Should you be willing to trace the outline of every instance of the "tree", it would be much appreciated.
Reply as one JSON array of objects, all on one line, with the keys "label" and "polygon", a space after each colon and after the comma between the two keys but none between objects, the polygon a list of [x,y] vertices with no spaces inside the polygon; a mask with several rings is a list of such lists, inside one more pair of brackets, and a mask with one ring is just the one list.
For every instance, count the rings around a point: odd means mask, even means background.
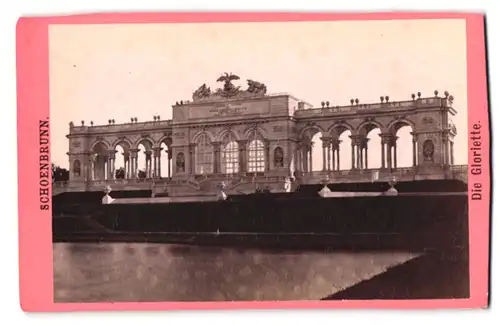
[{"label": "tree", "polygon": [[125,177],[125,169],[122,167],[118,168],[115,172],[115,179],[124,179]]},{"label": "tree", "polygon": [[146,178],[146,172],[143,170],[139,170],[138,173],[138,178],[142,179]]},{"label": "tree", "polygon": [[51,164],[52,172],[52,176],[53,182],[57,182],[68,181],[69,179],[69,172],[67,169],[59,167],[53,163]]}]

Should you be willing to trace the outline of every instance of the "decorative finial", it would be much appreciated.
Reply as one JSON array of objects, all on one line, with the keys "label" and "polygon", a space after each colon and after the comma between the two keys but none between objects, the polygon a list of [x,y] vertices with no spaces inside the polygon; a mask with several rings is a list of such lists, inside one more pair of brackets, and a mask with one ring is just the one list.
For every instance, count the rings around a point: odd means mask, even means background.
[{"label": "decorative finial", "polygon": [[131,123],[135,122],[134,121],[134,118],[130,118]]},{"label": "decorative finial", "polygon": [[74,127],[74,124],[71,120],[69,123],[70,128]]},{"label": "decorative finial", "polygon": [[354,99],[351,99],[350,102],[352,106],[354,103]]},{"label": "decorative finial", "polygon": [[385,96],[386,103],[387,102],[389,102],[389,96]]},{"label": "decorative finial", "polygon": [[90,125],[93,126],[94,122],[92,121],[90,121]]},{"label": "decorative finial", "polygon": [[82,127],[83,126],[84,126],[85,123],[83,119],[81,122]]},{"label": "decorative finial", "polygon": [[153,120],[156,121],[156,116],[153,116]]},{"label": "decorative finial", "polygon": [[451,103],[452,101],[453,103],[454,97],[453,95],[449,95],[449,96],[448,98]]},{"label": "decorative finial", "polygon": [[180,104],[181,105],[183,105],[183,101],[181,99]]},{"label": "decorative finial", "polygon": [[111,124],[112,122],[112,120],[110,118],[108,121],[108,124]]},{"label": "decorative finial", "polygon": [[355,100],[356,105],[357,104],[359,104],[359,100],[357,97]]},{"label": "decorative finial", "polygon": [[435,90],[434,93],[434,94],[437,98],[439,92],[437,91],[439,90]]},{"label": "decorative finial", "polygon": [[325,102],[323,100],[321,103],[322,108],[326,107],[325,106]]},{"label": "decorative finial", "polygon": [[139,122],[138,121],[137,117],[134,118],[135,123]]},{"label": "decorative finial", "polygon": [[384,98],[384,96],[380,96],[380,100],[383,104]]},{"label": "decorative finial", "polygon": [[417,92],[418,99],[419,98],[421,97],[421,92]]},{"label": "decorative finial", "polygon": [[158,115],[157,118],[158,122],[160,119],[160,115]]},{"label": "decorative finial", "polygon": [[175,104],[176,105],[177,105],[178,107],[179,103],[177,100]]},{"label": "decorative finial", "polygon": [[413,93],[411,95],[412,100],[415,100],[416,95]]},{"label": "decorative finial", "polygon": [[326,101],[326,106],[329,107],[330,106],[330,102],[328,101]]},{"label": "decorative finial", "polygon": [[444,92],[445,98],[448,98],[449,96],[449,92],[447,91]]}]

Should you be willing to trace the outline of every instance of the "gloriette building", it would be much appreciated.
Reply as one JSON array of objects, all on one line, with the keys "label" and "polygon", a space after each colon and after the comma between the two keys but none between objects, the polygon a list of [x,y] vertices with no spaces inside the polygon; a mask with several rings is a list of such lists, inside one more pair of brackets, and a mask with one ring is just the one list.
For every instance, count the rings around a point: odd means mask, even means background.
[{"label": "gloriette building", "polygon": [[[322,101],[320,108],[289,94],[268,94],[266,85],[249,79],[245,90],[232,83],[240,77],[225,73],[217,81],[222,83],[222,87],[214,91],[205,83],[193,93],[192,100],[176,102],[173,106],[172,120],[163,120],[157,115],[150,121],[140,122],[135,118],[120,124],[110,119],[107,125],[86,125],[83,120],[80,126],[71,123],[68,136],[69,142],[70,181],[54,185],[54,191],[101,191],[108,185],[117,190],[153,189],[154,195],[182,196],[191,195],[212,195],[222,182],[229,193],[248,193],[257,187],[282,192],[286,180],[291,178],[295,184],[321,183],[326,177],[331,182],[371,181],[395,176],[402,180],[466,178],[466,166],[454,166],[454,139],[457,131],[451,119],[457,113],[453,107],[453,97],[447,93],[441,95],[436,91],[432,97],[422,97],[420,93],[414,94],[406,101],[392,102],[388,96],[380,96],[380,102],[365,104],[353,98],[347,106],[334,106]],[[396,133],[404,125],[412,128],[412,166],[399,169],[397,160],[398,140]],[[380,168],[368,168],[368,146],[380,147]],[[312,146],[320,146],[322,151],[321,171],[313,171]],[[346,132],[350,133],[350,152],[341,152],[340,138]],[[380,142],[368,142],[367,133],[376,128],[380,129]],[[349,169],[341,168],[340,160],[343,155],[350,155]],[[123,164],[119,168],[116,164],[117,155],[122,155]],[[320,143],[312,143],[313,135],[321,134]],[[139,159],[143,159],[145,167],[139,169]]]}]

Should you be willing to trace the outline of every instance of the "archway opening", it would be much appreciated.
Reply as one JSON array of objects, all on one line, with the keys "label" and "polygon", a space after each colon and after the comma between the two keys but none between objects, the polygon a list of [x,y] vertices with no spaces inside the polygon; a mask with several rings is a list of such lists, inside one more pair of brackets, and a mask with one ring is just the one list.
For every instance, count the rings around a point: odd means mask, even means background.
[{"label": "archway opening", "polygon": [[352,169],[352,142],[351,137],[352,133],[349,129],[344,129],[337,133],[339,134],[338,138],[339,142],[338,161],[339,170],[348,170]]},{"label": "archway opening", "polygon": [[401,123],[395,127],[395,134],[397,138],[396,143],[396,151],[395,156],[396,160],[394,162],[396,168],[412,167],[414,163],[414,154],[416,154],[416,148],[414,148],[413,136],[412,134],[413,130],[412,127],[406,124]]},{"label": "archway opening", "polygon": [[210,136],[205,133],[198,136],[195,142],[196,143],[195,152],[195,174],[201,175],[205,174],[209,174],[213,173],[213,149]]},{"label": "archway opening", "polygon": [[266,162],[268,158],[266,156],[266,149],[264,141],[264,138],[258,130],[254,129],[248,134],[246,138],[248,142],[246,149],[247,164],[246,168],[248,173],[258,173],[266,171]]},{"label": "archway opening", "polygon": [[366,159],[364,168],[373,169],[378,169],[382,168],[382,147],[380,133],[381,133],[381,129],[375,125],[370,125],[365,128],[366,134],[367,143],[366,144],[367,148],[366,153],[366,157],[363,157]]},{"label": "archway opening", "polygon": [[108,148],[104,143],[100,142],[93,146],[91,159],[92,169],[91,167],[92,173],[91,178],[94,180],[104,180],[108,178],[108,172],[107,174],[108,166],[108,157],[109,153]]},{"label": "archway opening", "polygon": [[321,139],[323,135],[320,131],[316,131],[313,135],[312,133],[311,142],[311,153],[310,151],[311,158],[310,158],[312,163],[311,166],[311,171],[319,171],[323,170],[323,142]]},{"label": "archway opening", "polygon": [[224,174],[235,174],[239,172],[239,149],[238,144],[235,137],[232,132],[228,132],[222,137],[221,148],[221,172]]},{"label": "archway opening", "polygon": [[146,178],[146,148],[141,142],[138,146],[137,161],[137,168],[136,173],[138,178]]},{"label": "archway opening", "polygon": [[127,178],[127,175],[125,163],[125,157],[126,151],[128,154],[128,146],[122,143],[120,143],[115,146],[114,174],[113,177],[116,179],[123,179]]},{"label": "archway opening", "polygon": [[152,144],[148,139],[143,139],[138,145],[137,150],[138,148],[137,165],[137,177],[142,179],[145,178],[151,178],[154,172],[153,159]]},{"label": "archway opening", "polygon": [[160,176],[162,178],[170,178],[172,175],[172,169],[173,171],[172,162],[172,153],[169,145],[164,141],[162,141],[160,145],[161,150],[160,153],[160,167],[161,165]]}]

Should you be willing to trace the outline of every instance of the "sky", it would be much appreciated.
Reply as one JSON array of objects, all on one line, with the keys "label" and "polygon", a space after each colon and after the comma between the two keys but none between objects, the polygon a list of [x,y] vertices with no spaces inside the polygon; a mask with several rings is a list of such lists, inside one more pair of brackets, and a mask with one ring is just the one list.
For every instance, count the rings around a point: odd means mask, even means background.
[{"label": "sky", "polygon": [[[455,164],[467,164],[466,32],[464,19],[440,20],[426,20],[245,23],[62,25],[50,25],[49,36],[51,131],[51,152],[53,163],[68,168],[68,140],[65,136],[69,131],[69,121],[79,125],[81,120],[97,125],[106,124],[110,118],[119,123],[130,121],[130,117],[137,117],[138,121],[148,121],[158,114],[163,119],[171,119],[172,105],[177,101],[191,99],[192,92],[205,82],[213,89],[219,86],[215,80],[224,72],[232,72],[242,78],[234,84],[243,85],[248,78],[265,83],[269,93],[287,92],[320,108],[321,101],[328,101],[333,105],[349,105],[350,98],[359,98],[360,103],[377,103],[381,95],[388,95],[392,101],[409,100],[412,93],[421,92],[423,97],[432,97],[435,89],[442,94],[447,91],[455,97],[454,106],[458,113],[453,119],[459,132],[455,140]],[[398,149],[398,166],[411,165],[411,147],[402,144]],[[369,161],[380,161],[379,146],[368,149]],[[315,150],[313,160],[317,170],[322,162],[321,149]],[[402,130],[401,141],[409,143],[408,130]]]}]

